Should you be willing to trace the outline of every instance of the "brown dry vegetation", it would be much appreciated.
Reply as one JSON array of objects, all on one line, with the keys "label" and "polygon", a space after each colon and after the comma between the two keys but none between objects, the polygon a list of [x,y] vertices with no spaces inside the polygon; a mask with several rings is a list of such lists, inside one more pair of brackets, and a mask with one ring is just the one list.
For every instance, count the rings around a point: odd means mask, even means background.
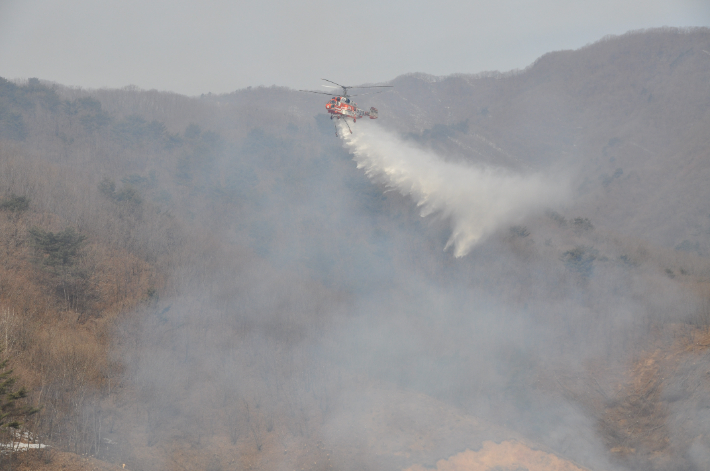
[{"label": "brown dry vegetation", "polygon": [[58,286],[56,277],[43,266],[30,242],[29,227],[39,227],[49,231],[60,231],[65,224],[55,215],[29,209],[19,214],[7,213],[0,214],[0,231],[4,254],[0,263],[0,321],[6,354],[12,358],[15,371],[22,383],[32,390],[31,401],[42,406],[42,411],[27,424],[44,440],[78,453],[96,453],[101,435],[96,424],[102,421],[103,405],[121,387],[122,367],[110,354],[113,332],[117,321],[143,303],[150,302],[148,291],[162,289],[163,282],[155,267],[122,248],[108,246],[94,239],[85,245],[76,266],[87,275],[81,286],[82,303],[69,301]]},{"label": "brown dry vegetation", "polygon": [[11,469],[17,471],[52,471],[56,470],[69,471],[117,471],[127,469],[121,465],[108,463],[89,456],[53,450],[49,450],[42,452],[23,452],[16,454]]},{"label": "brown dry vegetation", "polygon": [[[444,460],[439,460],[435,469],[439,471],[515,471],[520,470],[537,471],[582,471],[583,469],[568,461],[546,452],[531,449],[523,443],[512,441],[506,441],[499,444],[487,440],[478,451],[467,450]],[[420,466],[413,466],[406,471],[423,471],[430,469]]]},{"label": "brown dry vegetation", "polygon": [[[501,231],[470,257],[459,262],[441,254],[444,226],[423,223],[409,201],[368,183],[332,140],[330,123],[317,116],[319,103],[285,89],[263,88],[195,99],[155,91],[70,89],[33,80],[25,84],[0,84],[0,202],[19,196],[29,199],[28,209],[0,209],[0,343],[41,411],[25,427],[53,450],[16,456],[15,469],[115,469],[119,463],[134,471],[153,469],[433,469],[581,469],[567,459],[579,456],[574,427],[553,429],[562,439],[537,424],[558,410],[540,405],[539,395],[581,409],[601,447],[581,456],[587,468],[665,469],[679,463],[691,470],[710,446],[703,418],[709,393],[707,350],[710,346],[710,226],[706,220],[707,129],[707,71],[700,49],[710,49],[708,30],[659,30],[606,40],[576,51],[549,53],[523,72],[502,76],[459,76],[436,81],[420,76],[398,77],[395,92],[375,104],[399,119],[381,121],[447,156],[521,169],[543,169],[561,156],[579,171],[570,206]],[[30,234],[33,228],[58,233],[68,228],[87,238],[68,266],[50,267]],[[465,310],[487,295],[493,300],[479,312]],[[521,329],[507,310],[530,314]],[[289,102],[288,112],[262,107],[262,103]],[[435,290],[450,283],[457,295],[448,297]],[[536,328],[544,340],[520,334]]]},{"label": "brown dry vegetation", "polygon": [[[683,456],[692,447],[706,440],[690,417],[676,418],[677,407],[685,401],[696,404],[706,401],[710,385],[707,355],[710,330],[707,326],[667,325],[650,340],[644,352],[640,352],[629,368],[620,368],[600,363],[589,364],[583,382],[558,370],[555,379],[566,395],[585,407],[596,421],[600,436],[604,439],[606,449],[614,456],[616,461],[632,467],[648,466],[649,458],[653,466],[659,469],[673,469],[678,463],[678,456]],[[696,408],[685,404],[683,415]]]}]

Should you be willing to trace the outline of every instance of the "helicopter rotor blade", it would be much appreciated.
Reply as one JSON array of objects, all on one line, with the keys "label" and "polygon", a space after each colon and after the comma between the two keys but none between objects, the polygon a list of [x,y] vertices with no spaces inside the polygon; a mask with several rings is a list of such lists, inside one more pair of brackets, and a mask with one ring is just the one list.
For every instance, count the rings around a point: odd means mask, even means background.
[{"label": "helicopter rotor blade", "polygon": [[353,88],[351,87],[342,85],[327,79],[321,79],[323,80],[339,86],[340,87],[345,89],[348,88]]},{"label": "helicopter rotor blade", "polygon": [[374,92],[369,92],[360,94],[350,95],[348,95],[354,97],[357,96],[361,96],[368,95],[377,94],[385,92],[386,91],[378,91]]},{"label": "helicopter rotor blade", "polygon": [[[327,79],[321,79],[323,80],[338,86],[344,89],[359,88],[392,88],[395,86],[344,86],[335,82],[331,81]],[[323,85],[321,86],[328,87],[327,85]]]},{"label": "helicopter rotor blade", "polygon": [[342,85],[327,79],[321,79],[323,80],[338,86],[341,88],[342,88],[343,94],[343,96],[348,97],[348,89],[353,87],[351,87]]},{"label": "helicopter rotor blade", "polygon": [[[340,88],[342,89],[342,96],[346,97],[350,97],[368,95],[381,93],[387,90],[365,93],[360,93],[353,95],[348,94],[348,90],[353,88],[357,89],[372,88],[392,88],[395,86],[362,86],[358,87],[352,86],[344,86],[342,85],[327,79],[321,79],[324,81],[328,82],[332,84],[337,85],[337,87],[330,85],[321,85],[322,87],[335,89]],[[333,94],[325,92],[308,90],[298,90],[301,91],[306,92],[333,96]]]},{"label": "helicopter rotor blade", "polygon": [[297,91],[306,92],[320,94],[331,96],[334,96],[334,94],[332,93],[318,91],[304,90],[299,90]]}]

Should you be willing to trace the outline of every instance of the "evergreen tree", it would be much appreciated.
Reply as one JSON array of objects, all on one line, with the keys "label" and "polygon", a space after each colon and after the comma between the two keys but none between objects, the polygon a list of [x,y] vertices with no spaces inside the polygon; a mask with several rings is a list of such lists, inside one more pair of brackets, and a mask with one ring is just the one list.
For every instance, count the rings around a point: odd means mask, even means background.
[{"label": "evergreen tree", "polygon": [[20,421],[36,413],[40,410],[29,405],[18,403],[19,400],[27,397],[28,393],[25,387],[17,387],[16,383],[16,379],[13,375],[13,370],[8,368],[8,359],[0,360],[0,427],[18,429],[23,423]]},{"label": "evergreen tree", "polygon": [[86,236],[78,233],[72,228],[66,228],[63,232],[54,233],[35,227],[29,230],[29,232],[33,239],[33,245],[38,248],[44,256],[43,263],[49,266],[69,266],[73,265],[79,255],[79,251],[84,243]]}]

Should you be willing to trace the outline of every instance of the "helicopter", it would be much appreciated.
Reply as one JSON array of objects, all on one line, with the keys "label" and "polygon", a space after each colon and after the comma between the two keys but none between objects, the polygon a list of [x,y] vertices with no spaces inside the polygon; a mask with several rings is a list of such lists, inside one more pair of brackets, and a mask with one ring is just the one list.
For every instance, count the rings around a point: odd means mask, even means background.
[{"label": "helicopter", "polygon": [[[357,107],[357,104],[349,98],[354,96],[381,93],[386,90],[352,95],[348,94],[348,90],[354,88],[358,89],[365,88],[391,88],[394,86],[366,86],[362,87],[346,86],[337,83],[327,79],[321,79],[338,86],[337,87],[326,85],[322,85],[327,88],[342,88],[342,95],[334,96],[330,93],[318,91],[302,90],[298,91],[328,95],[332,97],[329,102],[325,105],[326,109],[330,115],[330,119],[343,119],[352,135],[352,130],[347,122],[347,118],[353,119],[354,124],[359,118],[368,117],[373,120],[378,118],[378,110],[371,106],[369,112]],[[338,135],[337,124],[335,130],[336,138]]]}]

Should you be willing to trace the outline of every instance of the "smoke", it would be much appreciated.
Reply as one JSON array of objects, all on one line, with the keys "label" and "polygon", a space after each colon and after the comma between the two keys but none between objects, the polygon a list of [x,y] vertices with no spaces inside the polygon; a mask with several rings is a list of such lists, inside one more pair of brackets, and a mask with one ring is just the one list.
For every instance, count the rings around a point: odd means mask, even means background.
[{"label": "smoke", "polygon": [[520,175],[501,168],[446,162],[430,150],[423,149],[403,140],[373,124],[351,133],[341,124],[340,134],[344,136],[345,145],[354,156],[358,168],[362,168],[371,180],[384,183],[387,187],[413,199],[421,209],[420,213],[422,217],[433,215],[450,221],[452,233],[444,249],[453,248],[454,257],[464,257],[481,240],[506,224],[516,223],[526,215],[561,200],[567,192],[566,186],[540,174]]}]

